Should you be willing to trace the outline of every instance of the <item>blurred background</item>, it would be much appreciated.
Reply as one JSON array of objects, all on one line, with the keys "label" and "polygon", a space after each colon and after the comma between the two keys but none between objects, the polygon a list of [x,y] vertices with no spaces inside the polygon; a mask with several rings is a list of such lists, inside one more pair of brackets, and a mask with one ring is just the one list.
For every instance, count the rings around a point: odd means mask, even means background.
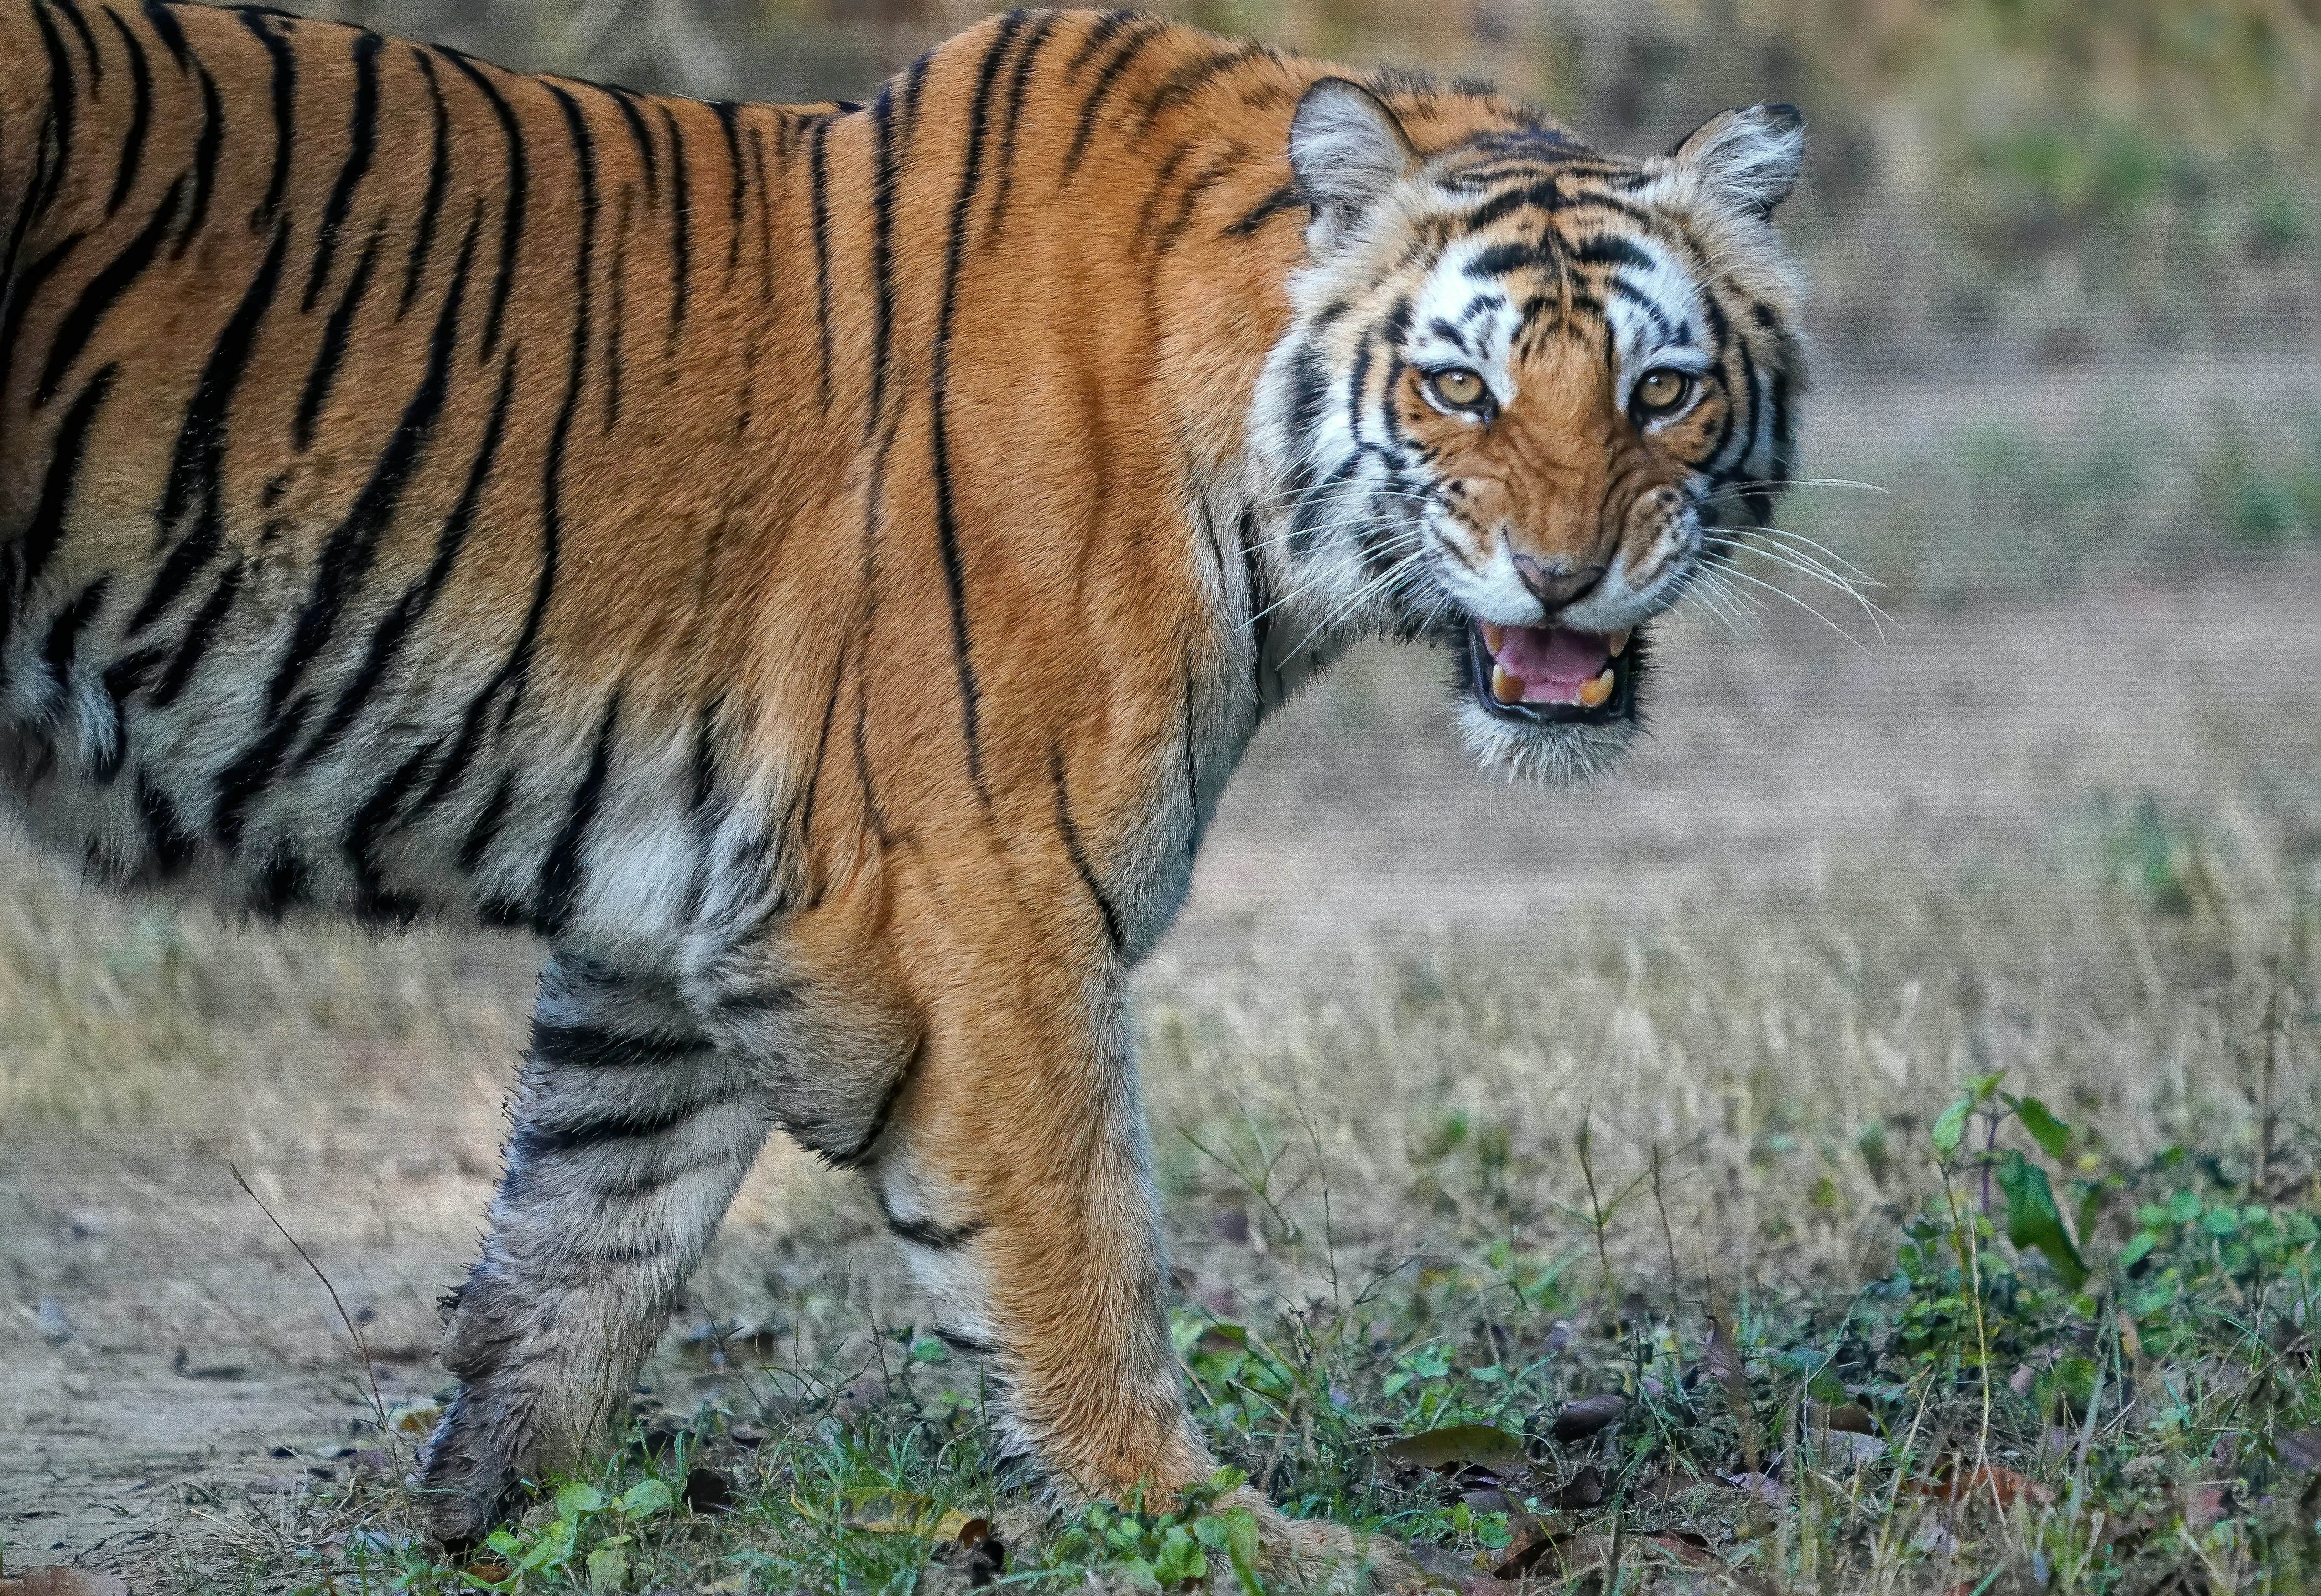
[{"label": "blurred background", "polygon": [[[1819,375],[1785,527],[1846,577],[1834,585],[1769,559],[1748,567],[1755,609],[1674,618],[1654,739],[1597,791],[1553,794],[1485,783],[1450,734],[1431,658],[1365,650],[1262,734],[1217,823],[1187,917],[1139,987],[1156,1143],[1184,1301],[1204,1312],[1334,1291],[1337,1270],[1581,1248],[1660,1301],[1877,1277],[1931,1186],[1915,1142],[1967,1074],[2004,1069],[2072,1118],[2090,1181],[2186,1147],[2244,1181],[2259,1149],[2309,1172],[2321,1105],[2321,1027],[2255,1046],[2263,1016],[2321,1002],[2321,0],[1213,0],[1183,14],[1311,53],[1488,76],[1612,150],[1661,148],[1724,105],[1786,99],[1807,114],[1812,154],[1780,224],[1809,268]],[[388,1395],[436,1389],[432,1301],[471,1254],[539,950],[517,942],[253,930],[86,895],[64,871],[0,848],[0,1269],[24,1312],[0,1315],[0,1431],[41,1437],[0,1458],[0,1531],[95,1545],[160,1499],[105,1494],[123,1456],[187,1459],[184,1479],[228,1479],[348,1392],[331,1305],[226,1174],[231,1160],[296,1228],[372,1331]],[[981,12],[958,0],[333,0],[309,8],[526,66],[709,96],[851,97]],[[787,1355],[823,1356],[877,1313],[909,1318],[878,1221],[855,1189],[781,1145],[768,1152],[687,1310],[700,1321],[780,1327]],[[1580,1151],[1589,1125],[1599,1174],[1616,1186],[1671,1159],[1665,1211],[1583,1236]],[[189,1384],[184,1350],[245,1378]],[[36,1328],[43,1301],[79,1329],[60,1338]],[[1314,1236],[1343,1247],[1320,1281]]]}]

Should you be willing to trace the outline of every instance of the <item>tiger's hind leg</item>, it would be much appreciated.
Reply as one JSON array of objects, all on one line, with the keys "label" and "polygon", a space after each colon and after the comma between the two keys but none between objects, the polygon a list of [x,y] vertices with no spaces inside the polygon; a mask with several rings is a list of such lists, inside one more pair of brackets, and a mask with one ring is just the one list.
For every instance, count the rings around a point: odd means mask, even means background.
[{"label": "tiger's hind leg", "polygon": [[435,1531],[451,1544],[472,1543],[509,1516],[522,1483],[579,1460],[619,1412],[690,1271],[705,1249],[770,1128],[768,1102],[749,1073],[702,1038],[691,1013],[667,986],[623,978],[582,960],[559,955],[544,974],[528,1056],[518,1077],[505,1161],[483,1252],[458,1295],[441,1356],[462,1387],[424,1452],[418,1480]]}]

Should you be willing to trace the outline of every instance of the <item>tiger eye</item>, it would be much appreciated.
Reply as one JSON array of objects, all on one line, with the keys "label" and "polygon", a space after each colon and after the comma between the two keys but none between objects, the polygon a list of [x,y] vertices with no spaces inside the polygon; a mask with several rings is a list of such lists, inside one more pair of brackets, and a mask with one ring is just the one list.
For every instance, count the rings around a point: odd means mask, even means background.
[{"label": "tiger eye", "polygon": [[1480,376],[1470,369],[1455,367],[1434,373],[1429,380],[1434,395],[1442,404],[1453,409],[1470,410],[1479,408],[1488,396],[1488,388]]},{"label": "tiger eye", "polygon": [[1656,368],[1644,374],[1636,385],[1635,400],[1639,407],[1648,412],[1665,412],[1681,404],[1689,392],[1690,379],[1684,374],[1670,368]]}]

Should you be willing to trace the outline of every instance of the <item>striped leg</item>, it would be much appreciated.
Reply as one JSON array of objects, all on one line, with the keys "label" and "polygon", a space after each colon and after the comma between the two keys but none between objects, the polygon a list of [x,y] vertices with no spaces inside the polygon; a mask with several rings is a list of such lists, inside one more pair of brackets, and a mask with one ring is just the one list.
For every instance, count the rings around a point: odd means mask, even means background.
[{"label": "striped leg", "polygon": [[442,1356],[463,1387],[425,1451],[420,1479],[437,1532],[452,1543],[474,1541],[507,1516],[521,1481],[579,1459],[621,1407],[689,1271],[706,1247],[771,1124],[765,1097],[743,1067],[702,1041],[688,1013],[669,991],[560,956],[549,966],[533,1020],[532,1043],[514,1098],[514,1124],[485,1250],[458,1296]]},{"label": "striped leg", "polygon": [[[1022,936],[977,979],[946,983],[924,1050],[876,1151],[870,1176],[887,1221],[933,1307],[938,1335],[955,1348],[988,1355],[1009,1389],[1004,1421],[1015,1443],[1036,1454],[1074,1493],[1118,1498],[1140,1488],[1168,1493],[1206,1479],[1216,1466],[1183,1407],[1181,1372],[1167,1335],[1163,1256],[1124,998],[1115,991],[1091,1005],[1084,979],[1055,959],[1039,937]],[[1288,1519],[1246,1486],[1238,1496],[1260,1519],[1261,1570],[1271,1579],[1332,1589],[1401,1588],[1416,1572],[1394,1546],[1335,1526]]]},{"label": "striped leg", "polygon": [[1147,1138],[1122,1002],[1095,1016],[1073,975],[1040,958],[1038,938],[1027,938],[1016,966],[948,984],[909,1084],[877,1149],[871,1177],[888,1223],[932,1301],[941,1335],[956,1348],[989,1353],[1010,1389],[1006,1422],[1015,1442],[1037,1453],[1073,1490],[1116,1497],[1142,1484],[1170,1492],[1206,1477],[1215,1465],[1189,1425],[1165,1319],[1165,1264],[1149,1175]]}]

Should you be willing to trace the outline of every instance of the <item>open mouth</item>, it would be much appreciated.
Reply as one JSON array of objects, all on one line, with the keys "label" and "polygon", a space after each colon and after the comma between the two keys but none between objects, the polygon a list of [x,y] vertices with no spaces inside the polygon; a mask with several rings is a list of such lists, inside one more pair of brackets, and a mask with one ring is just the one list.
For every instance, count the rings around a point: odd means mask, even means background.
[{"label": "open mouth", "polygon": [[1542,723],[1609,723],[1633,713],[1634,674],[1639,655],[1631,630],[1605,634],[1557,627],[1499,626],[1483,621],[1469,630],[1468,668],[1479,703],[1486,711],[1500,718]]}]

